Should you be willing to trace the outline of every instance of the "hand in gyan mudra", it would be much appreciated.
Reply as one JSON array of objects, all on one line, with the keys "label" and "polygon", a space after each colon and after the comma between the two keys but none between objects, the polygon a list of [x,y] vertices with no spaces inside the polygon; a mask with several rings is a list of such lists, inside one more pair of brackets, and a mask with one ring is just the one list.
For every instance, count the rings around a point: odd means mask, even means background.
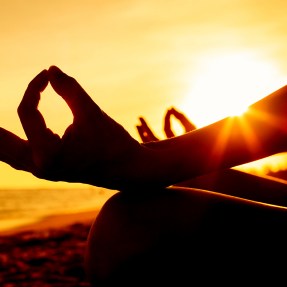
[{"label": "hand in gyan mudra", "polygon": [[[121,190],[133,190],[136,186],[136,190],[156,189],[168,186],[184,180],[222,168],[228,168],[280,152],[286,151],[287,141],[286,117],[287,103],[286,96],[287,86],[283,87],[249,107],[249,112],[238,119],[231,121],[224,119],[208,126],[168,140],[158,141],[151,145],[141,144],[137,141],[119,124],[102,111],[75,79],[62,72],[59,68],[52,66],[48,70],[44,70],[31,81],[18,108],[18,113],[28,140],[24,140],[0,127],[0,160],[15,168],[29,172],[40,178],[55,181],[77,182]],[[57,93],[66,101],[74,116],[73,122],[66,130],[62,138],[46,127],[45,121],[38,109],[41,94],[49,83]],[[220,135],[224,135],[225,150],[220,147],[220,164],[209,159],[215,155],[214,151]],[[255,139],[252,143],[252,150],[246,141],[248,135]]]},{"label": "hand in gyan mudra", "polygon": [[[132,138],[126,130],[101,110],[75,79],[62,72],[59,68],[52,66],[48,70],[44,70],[31,81],[18,108],[18,113],[23,127],[28,140],[24,140],[4,129],[0,129],[0,160],[5,162],[15,168],[29,172],[40,178],[55,181],[77,182],[117,189],[125,188],[127,184],[132,184],[131,175],[137,176],[134,169],[136,163],[145,153],[145,148]],[[73,114],[73,123],[66,130],[62,137],[52,132],[46,125],[43,117],[38,109],[41,94],[50,82],[53,88],[67,103]]]}]

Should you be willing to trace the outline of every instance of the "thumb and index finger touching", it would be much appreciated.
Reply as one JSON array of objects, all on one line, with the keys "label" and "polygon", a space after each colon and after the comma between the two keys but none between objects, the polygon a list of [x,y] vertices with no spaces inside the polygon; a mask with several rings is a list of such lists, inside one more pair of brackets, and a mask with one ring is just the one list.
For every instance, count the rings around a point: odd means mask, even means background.
[{"label": "thumb and index finger touching", "polygon": [[18,114],[28,139],[31,140],[39,138],[43,138],[46,131],[46,126],[44,118],[38,109],[38,105],[40,101],[40,96],[47,86],[49,82],[56,93],[62,97],[70,108],[73,114],[75,119],[83,118],[92,110],[93,114],[95,114],[95,107],[100,111],[100,109],[75,79],[62,72],[57,66],[51,66],[48,70],[44,70],[37,75],[29,84],[25,92],[21,102],[18,108]]},{"label": "thumb and index finger touching", "polygon": [[44,118],[38,109],[39,101],[40,103],[41,92],[43,92],[47,86],[49,82],[54,90],[64,99],[70,108],[74,116],[74,119],[79,120],[86,117],[92,109],[94,115],[97,109],[101,111],[99,107],[98,107],[84,90],[77,82],[76,80],[62,72],[60,69],[55,66],[51,66],[48,70],[44,70],[37,75],[29,84],[25,92],[21,102],[18,108],[18,114],[26,135],[32,148],[34,156],[37,160],[41,161],[54,151],[58,144],[60,137],[47,128]]},{"label": "thumb and index finger touching", "polygon": [[63,98],[71,110],[73,114],[75,119],[79,119],[86,118],[87,114],[92,113],[94,116],[98,113],[102,113],[100,108],[96,104],[76,80],[63,72],[56,66],[51,66],[48,71],[48,77],[51,85],[58,95],[59,95]]}]

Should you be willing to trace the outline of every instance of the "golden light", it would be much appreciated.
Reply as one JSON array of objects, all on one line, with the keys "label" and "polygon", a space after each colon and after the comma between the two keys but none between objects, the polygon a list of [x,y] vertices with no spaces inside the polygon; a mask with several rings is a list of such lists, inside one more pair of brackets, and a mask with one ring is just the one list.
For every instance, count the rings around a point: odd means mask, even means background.
[{"label": "golden light", "polygon": [[195,124],[198,128],[204,126],[228,116],[233,116],[242,114],[250,105],[275,90],[283,84],[283,77],[274,63],[266,59],[262,59],[258,56],[250,52],[219,52],[202,56],[198,60],[198,68],[194,78],[190,80],[190,90],[178,107],[184,111]]}]

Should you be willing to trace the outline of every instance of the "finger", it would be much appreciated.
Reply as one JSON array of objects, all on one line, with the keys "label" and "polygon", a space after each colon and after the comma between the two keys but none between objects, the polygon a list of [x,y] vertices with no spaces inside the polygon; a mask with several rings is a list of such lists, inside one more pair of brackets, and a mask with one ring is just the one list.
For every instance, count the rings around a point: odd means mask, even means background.
[{"label": "finger", "polygon": [[178,111],[173,108],[173,114],[180,122],[184,128],[185,130],[185,132],[189,132],[195,129],[196,129],[196,127],[185,115],[185,114]]},{"label": "finger", "polygon": [[139,117],[139,119],[143,128],[146,130],[150,131],[151,133],[151,130],[148,125],[144,118],[143,117]]},{"label": "finger", "polygon": [[183,125],[185,129],[186,132],[188,132],[192,131],[196,129],[196,126],[188,120],[186,118],[186,121]]},{"label": "finger", "polygon": [[171,128],[171,117],[173,110],[174,109],[168,109],[164,119],[164,131],[167,138],[170,138],[175,136]]},{"label": "finger", "polygon": [[151,130],[148,125],[144,119],[145,118],[140,117],[139,119],[141,123],[142,129],[143,134],[144,132],[145,138],[149,141],[158,141],[158,139]]},{"label": "finger", "polygon": [[138,125],[136,127],[139,135],[143,143],[147,142],[148,140],[146,137],[144,132],[142,126]]},{"label": "finger", "polygon": [[46,125],[43,117],[37,108],[40,100],[40,93],[45,89],[48,84],[47,70],[44,70],[36,76],[29,84],[25,92],[22,100],[18,108],[18,114],[26,135],[29,141],[33,144],[41,140],[42,137],[45,136],[46,129]]},{"label": "finger", "polygon": [[96,116],[98,115],[102,115],[102,111],[94,102],[91,98],[74,78],[71,77],[62,72],[59,68],[55,66],[51,66],[48,71],[49,80],[53,88],[66,102],[70,108],[73,114],[76,119],[81,118],[85,119],[88,115],[92,115]]},{"label": "finger", "polygon": [[175,108],[171,108],[167,110],[167,114],[171,115],[173,113],[174,109]]},{"label": "finger", "polygon": [[48,75],[47,70],[44,70],[33,79],[28,86],[21,102],[18,108],[18,114],[32,150],[32,158],[34,163],[36,167],[40,169],[45,167],[52,159],[52,157],[56,150],[60,140],[59,136],[53,133],[51,130],[47,129],[45,121],[43,117],[37,108],[40,100],[40,93],[45,89],[48,84]]},{"label": "finger", "polygon": [[6,163],[16,169],[32,172],[33,163],[32,162],[31,152],[27,143],[27,142],[10,132],[0,127],[0,160]]},{"label": "finger", "polygon": [[177,111],[174,107],[170,109],[171,114],[172,114],[177,118],[179,119],[180,118],[184,115],[178,111]]},{"label": "finger", "polygon": [[165,121],[164,130],[165,133],[167,138],[170,138],[175,136],[175,135],[172,130],[171,127],[170,121]]},{"label": "finger", "polygon": [[170,118],[172,114],[172,110],[170,109],[168,109],[165,115],[165,122],[170,121]]}]

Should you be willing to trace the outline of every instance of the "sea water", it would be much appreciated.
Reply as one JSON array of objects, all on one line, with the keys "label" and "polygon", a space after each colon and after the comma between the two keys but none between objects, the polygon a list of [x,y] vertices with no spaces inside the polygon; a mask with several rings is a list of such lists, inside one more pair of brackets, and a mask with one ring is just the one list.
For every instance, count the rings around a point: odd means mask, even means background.
[{"label": "sea water", "polygon": [[77,189],[6,189],[0,190],[0,231],[6,230],[23,225],[29,224],[51,215],[71,213],[85,211],[100,209],[104,203],[115,193],[115,191],[104,189],[105,188],[91,187],[93,188]]}]

